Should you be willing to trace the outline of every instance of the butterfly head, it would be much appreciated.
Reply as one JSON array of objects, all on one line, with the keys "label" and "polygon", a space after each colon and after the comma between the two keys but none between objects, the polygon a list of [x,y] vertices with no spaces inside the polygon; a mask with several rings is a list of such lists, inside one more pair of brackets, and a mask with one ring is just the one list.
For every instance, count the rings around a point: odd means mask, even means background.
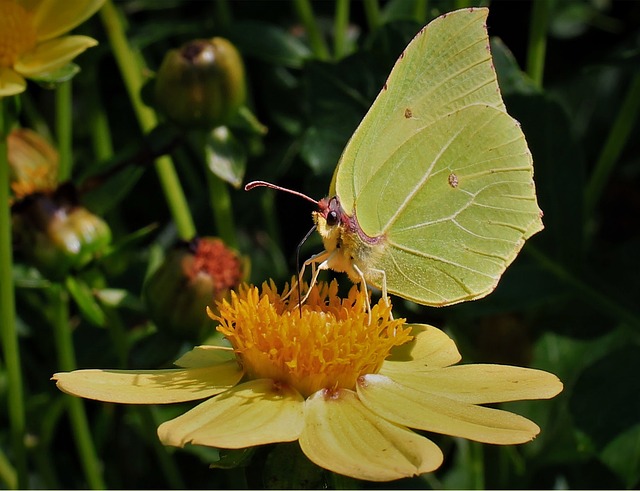
[{"label": "butterfly head", "polygon": [[325,242],[337,243],[346,227],[348,228],[349,222],[349,217],[341,206],[338,196],[321,199],[318,203],[318,211],[313,211],[313,218],[318,231]]}]

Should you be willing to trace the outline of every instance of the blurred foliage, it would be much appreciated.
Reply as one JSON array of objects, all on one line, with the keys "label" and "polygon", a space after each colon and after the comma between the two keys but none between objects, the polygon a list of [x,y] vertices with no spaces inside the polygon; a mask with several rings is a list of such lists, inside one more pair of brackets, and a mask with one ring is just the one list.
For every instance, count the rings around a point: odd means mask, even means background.
[{"label": "blurred foliage", "polygon": [[[521,124],[533,154],[536,183],[546,228],[527,244],[494,293],[481,300],[438,310],[395,299],[396,315],[444,328],[455,338],[466,361],[528,365],[558,374],[566,390],[553,400],[508,404],[539,424],[543,431],[533,443],[516,447],[494,447],[435,435],[445,454],[445,464],[433,474],[385,484],[362,483],[329,474],[306,461],[296,445],[270,445],[246,451],[226,451],[207,448],[165,449],[159,444],[155,431],[157,424],[181,413],[185,405],[146,408],[85,402],[92,434],[108,488],[387,488],[638,489],[640,480],[640,132],[636,116],[640,70],[640,2],[601,0],[551,1],[542,88],[525,73],[533,2],[490,1],[489,29],[495,63],[508,110]],[[73,80],[73,179],[82,203],[108,223],[114,239],[109,251],[74,273],[64,285],[71,297],[70,313],[77,367],[165,368],[192,345],[186,340],[166,339],[149,319],[142,298],[143,285],[179,238],[152,163],[163,153],[173,157],[199,236],[224,235],[211,195],[216,188],[227,192],[239,253],[251,259],[250,280],[259,283],[271,277],[281,285],[294,274],[296,246],[310,227],[312,206],[296,197],[263,189],[247,193],[223,182],[262,179],[322,198],[342,149],[377,94],[399,53],[426,22],[441,13],[480,2],[407,0],[312,3],[320,46],[297,14],[296,1],[121,0],[114,3],[126,20],[128,39],[146,61],[145,77],[151,79],[167,52],[191,40],[221,36],[233,42],[243,57],[247,78],[247,113],[223,133],[197,135],[196,144],[167,122],[142,134],[99,15],[77,30],[101,41],[76,61],[82,70]],[[88,488],[66,414],[66,397],[48,379],[61,368],[51,340],[59,303],[51,283],[25,262],[18,247],[14,275],[27,408],[30,484],[38,488]],[[54,92],[31,83],[18,116],[21,125],[49,136],[54,131]],[[351,6],[347,27],[338,38],[334,22],[336,3]],[[7,429],[5,374],[0,369],[0,418]],[[302,258],[321,250],[320,238],[312,236],[302,248]],[[8,431],[1,430],[0,448],[10,456]],[[602,159],[611,161],[610,172],[596,173]],[[193,149],[203,143],[206,156]],[[610,139],[620,142],[612,153]]]}]

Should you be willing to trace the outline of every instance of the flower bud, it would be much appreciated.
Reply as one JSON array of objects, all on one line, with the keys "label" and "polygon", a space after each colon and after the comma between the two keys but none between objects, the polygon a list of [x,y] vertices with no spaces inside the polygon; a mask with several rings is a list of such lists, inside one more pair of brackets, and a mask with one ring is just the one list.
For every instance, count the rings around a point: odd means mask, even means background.
[{"label": "flower bud", "polygon": [[54,191],[57,186],[57,179],[59,159],[57,151],[42,137],[37,133],[29,129],[23,128],[13,130],[8,137],[8,157],[10,168],[11,187],[16,198],[20,199],[30,194],[41,192],[49,193]]},{"label": "flower bud", "polygon": [[239,53],[233,45],[224,38],[216,37],[209,40],[194,40],[185,44],[178,50],[171,50],[166,54],[158,72],[155,84],[155,102],[158,108],[171,120],[180,126],[210,128],[228,123],[244,103],[246,95],[244,67]]},{"label": "flower bud", "polygon": [[75,203],[75,199],[70,199],[66,194],[68,187],[63,187],[51,194],[37,193],[29,195],[13,207],[13,229],[18,248],[27,261],[39,269],[43,275],[53,280],[60,280],[72,270],[82,267],[105,250],[111,240],[111,230],[102,219]]},{"label": "flower bud", "polygon": [[149,314],[159,330],[180,338],[196,342],[202,341],[207,335],[215,332],[215,325],[206,312],[207,306],[215,309],[215,301],[227,298],[231,290],[237,286],[243,279],[242,263],[238,255],[227,247],[222,240],[215,238],[197,238],[170,251],[162,264],[147,280],[143,293]]}]

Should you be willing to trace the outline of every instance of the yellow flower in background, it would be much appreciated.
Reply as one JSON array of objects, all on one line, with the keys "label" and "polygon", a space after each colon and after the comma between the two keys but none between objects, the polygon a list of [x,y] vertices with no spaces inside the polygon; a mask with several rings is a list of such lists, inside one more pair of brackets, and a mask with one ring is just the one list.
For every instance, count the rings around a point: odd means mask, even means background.
[{"label": "yellow flower in background", "polygon": [[337,296],[337,283],[315,285],[300,314],[296,289],[278,294],[273,284],[256,287],[243,286],[227,301],[219,303],[218,327],[233,347],[201,346],[176,361],[177,369],[149,371],[83,370],[53,375],[60,389],[70,394],[102,401],[145,404],[181,402],[208,398],[186,413],[161,425],[157,433],[165,445],[182,446],[189,444],[226,448],[242,448],[274,442],[297,441],[310,460],[331,471],[365,480],[388,481],[432,471],[441,465],[444,455],[432,441],[409,428],[456,436],[493,444],[515,444],[530,441],[539,433],[539,426],[527,419],[506,411],[479,405],[515,400],[552,398],[562,390],[562,384],[554,375],[539,370],[499,365],[454,365],[462,359],[453,341],[441,330],[427,325],[406,325],[403,319],[391,319],[391,307],[381,301],[371,309],[371,323],[366,308],[366,294],[354,286],[346,299]]},{"label": "yellow flower in background", "polygon": [[105,0],[0,0],[0,97],[9,96],[21,93],[26,89],[26,78],[39,77],[61,68],[86,49],[96,45],[97,41],[87,36],[75,35],[67,36],[63,35],[90,17],[101,7]]},{"label": "yellow flower in background", "polygon": [[45,193],[52,193],[58,186],[58,174],[59,156],[57,150],[44,138],[34,131],[26,128],[19,128],[11,131],[7,138],[8,148],[8,158],[10,167],[11,187],[15,198],[20,199],[32,194],[40,192]]}]

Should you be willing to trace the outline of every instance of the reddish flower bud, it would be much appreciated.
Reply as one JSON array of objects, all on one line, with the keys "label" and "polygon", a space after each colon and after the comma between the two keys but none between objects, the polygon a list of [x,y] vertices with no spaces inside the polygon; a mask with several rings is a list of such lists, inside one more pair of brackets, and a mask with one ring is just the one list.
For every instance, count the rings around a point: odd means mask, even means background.
[{"label": "reddish flower bud", "polygon": [[144,295],[150,317],[161,331],[195,342],[201,341],[209,334],[215,333],[215,324],[206,314],[206,307],[215,308],[215,301],[227,298],[229,294],[243,279],[243,271],[242,262],[238,255],[227,247],[222,240],[215,238],[199,238],[170,251],[162,264],[149,278],[145,284]]}]

